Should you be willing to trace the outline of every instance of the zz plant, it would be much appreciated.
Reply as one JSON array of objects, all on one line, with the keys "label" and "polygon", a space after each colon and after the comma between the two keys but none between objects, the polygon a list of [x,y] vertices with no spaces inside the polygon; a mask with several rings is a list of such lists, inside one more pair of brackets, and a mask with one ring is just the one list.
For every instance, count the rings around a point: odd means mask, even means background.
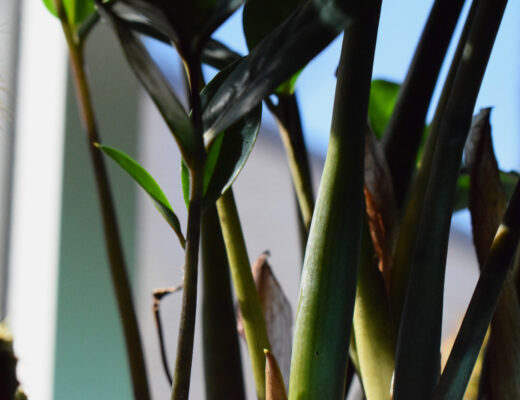
[{"label": "zz plant", "polygon": [[[199,251],[202,247],[204,349],[206,392],[209,399],[240,399],[245,397],[232,292],[237,299],[258,399],[346,399],[354,375],[358,376],[365,399],[463,399],[469,381],[478,383],[478,398],[507,399],[520,398],[519,301],[519,258],[515,256],[520,234],[520,191],[515,173],[499,172],[490,137],[489,110],[483,110],[471,123],[476,100],[507,0],[473,0],[446,81],[438,83],[439,72],[465,1],[461,0],[435,0],[403,85],[371,79],[382,0],[168,0],[43,0],[61,22],[69,50],[76,92],[97,182],[113,285],[124,333],[135,400],[151,399],[140,338],[103,155],[115,161],[147,192],[185,250],[183,298],[171,394],[173,400],[188,399],[195,328]],[[263,101],[278,123],[290,166],[300,218],[300,233],[304,258],[288,381],[284,382],[281,354],[276,354],[271,328],[276,316],[264,317],[270,300],[249,260],[231,185],[252,151],[260,126]],[[170,130],[182,156],[182,188],[188,212],[186,232],[161,188],[141,165],[121,151],[105,145],[99,134],[85,70],[84,43],[100,19],[111,26],[137,79],[152,98]],[[328,151],[316,201],[312,190],[308,158],[295,93],[299,72],[342,32],[343,38]],[[444,284],[449,227],[453,211],[467,207],[471,210],[474,241],[482,272],[445,367],[441,369],[440,350]],[[172,45],[183,60],[188,86],[189,110],[185,109],[140,40],[143,34]],[[240,56],[212,38],[212,33],[243,4],[243,27],[250,54]],[[426,116],[436,84],[444,85],[431,125],[425,127]],[[201,66],[204,62],[221,71],[206,84]],[[483,372],[471,376],[478,357]],[[266,282],[277,287],[269,273]]]}]

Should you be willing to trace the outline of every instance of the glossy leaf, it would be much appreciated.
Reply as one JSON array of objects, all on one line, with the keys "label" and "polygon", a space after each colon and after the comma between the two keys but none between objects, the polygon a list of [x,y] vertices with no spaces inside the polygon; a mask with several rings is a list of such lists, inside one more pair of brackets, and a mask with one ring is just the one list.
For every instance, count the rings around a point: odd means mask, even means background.
[{"label": "glossy leaf", "polygon": [[[256,140],[259,131],[261,120],[261,105],[260,104],[236,122],[210,143],[207,149],[207,157],[204,169],[204,208],[212,205],[224,192],[230,188],[244,166]],[[224,70],[205,86],[200,95],[202,109],[204,109],[220,86],[225,78],[232,72],[236,64],[233,64]]]},{"label": "glossy leaf", "polygon": [[[77,27],[91,15],[95,12],[94,0],[58,0],[63,2],[64,8],[67,15],[68,20],[72,27]],[[55,5],[55,0],[43,0],[44,4],[51,13],[57,17],[57,13]]]},{"label": "glossy leaf", "polygon": [[401,85],[397,83],[385,80],[372,80],[369,101],[368,117],[372,129],[378,138],[381,138],[386,127],[390,119],[397,100]]},{"label": "glossy leaf", "polygon": [[218,70],[222,70],[236,61],[241,58],[241,55],[232,50],[222,43],[214,39],[210,39],[203,48],[201,57],[201,61],[206,64],[210,65]]},{"label": "glossy leaf", "polygon": [[109,7],[103,5],[97,0],[98,8],[102,17],[108,21],[117,35],[124,51],[125,55],[137,78],[142,84],[156,105],[171,131],[178,144],[184,159],[189,163],[191,154],[193,154],[195,146],[195,135],[193,126],[181,103],[175,94],[171,89],[167,81],[151,58],[148,52],[140,40],[129,28],[124,21],[115,15]]},{"label": "glossy leaf", "polygon": [[[283,1],[271,0],[248,0],[245,4],[243,14],[243,28],[248,48],[252,49],[268,34],[276,28],[300,6],[303,4],[303,0],[287,0]],[[294,93],[296,81],[301,71],[298,71],[290,78],[276,89],[276,92],[282,94],[290,94]]]},{"label": "glossy leaf", "polygon": [[124,4],[134,11],[148,19],[150,23],[177,45],[181,51],[185,51],[187,46],[193,51],[198,51],[209,38],[212,32],[216,29],[242,4],[244,0],[217,0],[213,1],[201,0],[121,0],[120,3]]},{"label": "glossy leaf", "polygon": [[207,106],[203,114],[203,118],[206,131],[207,140],[212,141],[217,135],[259,104],[262,100],[304,66],[331,42],[347,25],[348,19],[345,14],[339,13],[332,15],[322,9],[329,7],[333,8],[336,2],[329,0],[316,5],[308,1],[298,12],[294,13],[252,50],[250,54],[241,61],[220,87]]},{"label": "glossy leaf", "polygon": [[123,152],[112,147],[101,145],[97,145],[100,149],[120,166],[123,170],[129,174],[136,183],[144,189],[154,202],[157,209],[172,228],[177,235],[183,248],[185,245],[185,240],[181,230],[180,223],[172,207],[163,191],[154,179],[140,164]]}]

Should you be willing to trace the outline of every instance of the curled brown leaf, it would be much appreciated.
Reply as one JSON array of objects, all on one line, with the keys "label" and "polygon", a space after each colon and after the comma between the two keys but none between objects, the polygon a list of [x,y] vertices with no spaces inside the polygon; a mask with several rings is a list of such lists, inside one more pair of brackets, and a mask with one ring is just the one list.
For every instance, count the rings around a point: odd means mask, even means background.
[{"label": "curled brown leaf", "polygon": [[286,400],[287,398],[285,386],[281,372],[275,357],[270,350],[264,349],[264,352],[266,356],[266,368],[265,372],[266,386],[266,400]]},{"label": "curled brown leaf", "polygon": [[364,178],[365,182],[364,187],[366,210],[368,218],[369,227],[374,248],[379,260],[379,269],[382,273],[388,289],[391,266],[391,262],[393,250],[395,245],[398,222],[398,214],[396,201],[390,173],[385,156],[381,147],[370,127],[367,127],[365,150],[365,174]]},{"label": "curled brown leaf", "polygon": [[[252,267],[253,277],[258,291],[263,312],[268,336],[271,346],[271,350],[278,361],[282,375],[286,381],[289,377],[289,373],[291,357],[292,335],[292,310],[290,304],[266,259],[269,257],[269,252],[262,253]],[[239,311],[237,321],[239,333],[244,337],[241,317]]]}]

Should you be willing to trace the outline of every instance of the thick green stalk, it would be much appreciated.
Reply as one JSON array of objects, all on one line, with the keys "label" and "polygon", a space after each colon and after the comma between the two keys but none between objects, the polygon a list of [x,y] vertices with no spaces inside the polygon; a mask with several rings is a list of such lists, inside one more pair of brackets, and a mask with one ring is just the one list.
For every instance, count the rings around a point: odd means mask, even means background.
[{"label": "thick green stalk", "polygon": [[232,190],[230,188],[217,202],[217,208],[220,220],[234,287],[241,313],[248,350],[251,359],[258,400],[265,400],[265,358],[264,349],[270,350],[270,346],[260,301],[253,277],[240,222]]},{"label": "thick green stalk", "polygon": [[145,400],[150,399],[148,383],[142,345],[139,332],[138,323],[133,303],[131,289],[124,258],[118,227],[117,219],[106,168],[102,154],[94,144],[100,142],[98,130],[84,66],[83,53],[83,42],[79,42],[67,22],[62,6],[56,9],[61,10],[60,17],[70,53],[71,65],[82,122],[87,135],[89,149],[95,176],[102,216],[107,251],[109,260],[111,277],[124,334],[127,355],[129,360],[134,399]]},{"label": "thick green stalk", "polygon": [[377,261],[373,256],[374,252],[367,224],[365,224],[362,243],[361,257],[354,312],[353,328],[355,333],[359,370],[367,400],[388,400],[391,392],[391,381],[394,370],[395,338],[391,322],[386,291],[383,276],[377,266]]},{"label": "thick green stalk", "polygon": [[189,166],[191,182],[185,253],[183,297],[178,338],[176,359],[171,396],[171,400],[187,400],[189,396],[189,391],[195,331],[197,292],[198,262],[202,210],[204,165],[206,156],[202,136],[202,116],[199,93],[201,82],[201,70],[199,57],[189,55],[185,57],[187,71],[190,84],[190,103],[192,111],[192,119],[196,133],[197,153],[192,158]]},{"label": "thick green stalk", "polygon": [[431,99],[445,55],[465,0],[436,0],[434,4],[416,50],[405,80],[401,88],[395,108],[382,139],[393,183],[399,210],[404,205],[409,186],[415,167],[417,153],[421,143],[426,116]]},{"label": "thick green stalk", "polygon": [[423,204],[431,168],[435,146],[439,134],[439,130],[450,95],[458,67],[462,58],[463,52],[476,11],[479,0],[474,0],[469,12],[453,58],[431,126],[420,167],[414,180],[409,200],[401,223],[392,265],[392,269],[390,281],[390,298],[394,329],[397,334],[405,298],[407,284],[411,266],[411,260],[419,226],[419,220]]},{"label": "thick green stalk", "polygon": [[453,85],[440,128],[435,150],[416,242],[404,309],[399,331],[394,391],[394,399],[427,399],[431,397],[439,375],[440,363],[439,356],[445,269],[448,239],[454,195],[464,145],[470,126],[473,111],[480,86],[501,20],[507,0],[482,0],[479,4]]},{"label": "thick green stalk", "polygon": [[354,19],[345,33],[341,55],[329,147],[306,251],[294,337],[289,392],[290,399],[342,399],[345,392],[345,380],[356,286],[364,212],[363,187],[365,131],[374,52],[380,11],[380,2],[374,1],[370,10]]},{"label": "thick green stalk", "polygon": [[206,392],[206,399],[211,400],[219,400],[223,399],[236,400],[245,399],[245,395],[236,320],[229,274],[229,266],[224,242],[215,205],[203,213],[201,238],[203,277],[202,324],[204,365]]}]

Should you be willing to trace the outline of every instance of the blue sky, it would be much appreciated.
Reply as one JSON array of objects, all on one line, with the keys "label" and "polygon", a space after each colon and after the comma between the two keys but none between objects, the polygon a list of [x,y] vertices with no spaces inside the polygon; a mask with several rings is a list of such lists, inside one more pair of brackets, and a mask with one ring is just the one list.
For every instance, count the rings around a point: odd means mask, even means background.
[{"label": "blue sky", "polygon": [[[516,1],[510,1],[491,58],[477,103],[476,110],[489,106],[495,107],[492,114],[493,134],[500,165],[504,169],[519,169],[520,133],[520,53],[520,4]],[[383,2],[373,76],[399,82],[403,80],[433,1],[394,0]],[[302,112],[307,142],[314,152],[324,156],[327,146],[335,85],[334,73],[339,57],[341,38],[338,38],[304,70],[298,81],[297,91]],[[245,42],[242,34],[241,15],[240,11],[216,33],[216,37],[243,54],[247,53]],[[441,74],[441,83],[444,78],[457,41],[453,40],[448,57]],[[433,105],[437,100],[443,85],[439,85],[435,92]],[[461,30],[463,23],[461,18],[456,33],[456,38]],[[465,16],[471,2],[467,1],[464,10]],[[429,118],[433,115],[434,107],[430,107]]]}]

